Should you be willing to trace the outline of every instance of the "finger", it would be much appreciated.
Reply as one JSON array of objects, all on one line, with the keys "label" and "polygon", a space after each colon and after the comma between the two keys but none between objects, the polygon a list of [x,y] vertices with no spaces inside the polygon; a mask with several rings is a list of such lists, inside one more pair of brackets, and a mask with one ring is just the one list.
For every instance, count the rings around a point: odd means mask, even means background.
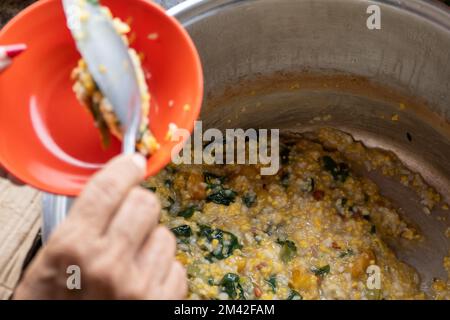
[{"label": "finger", "polygon": [[87,185],[73,206],[69,215],[70,220],[82,221],[82,224],[98,233],[103,233],[106,229],[107,225],[125,197],[131,189],[137,185],[144,178],[146,167],[146,161],[144,157],[138,154],[130,156],[120,156],[111,161],[106,167],[96,174]]},{"label": "finger", "polygon": [[156,195],[139,187],[135,187],[128,195],[117,212],[107,230],[106,235],[110,240],[112,246],[116,245],[125,249],[129,252],[135,254],[137,250],[141,248],[143,243],[150,233],[154,230],[158,223],[160,216],[160,204]]},{"label": "finger", "polygon": [[166,300],[178,300],[185,299],[188,291],[187,276],[185,268],[182,266],[180,262],[176,261],[172,265],[169,273],[162,287],[161,293],[161,297],[156,297],[157,299]]},{"label": "finger", "polygon": [[144,244],[138,256],[138,262],[140,267],[147,276],[150,282],[158,285],[164,282],[170,270],[170,267],[175,258],[176,246],[176,241],[174,236],[171,231],[165,227],[159,225]]}]

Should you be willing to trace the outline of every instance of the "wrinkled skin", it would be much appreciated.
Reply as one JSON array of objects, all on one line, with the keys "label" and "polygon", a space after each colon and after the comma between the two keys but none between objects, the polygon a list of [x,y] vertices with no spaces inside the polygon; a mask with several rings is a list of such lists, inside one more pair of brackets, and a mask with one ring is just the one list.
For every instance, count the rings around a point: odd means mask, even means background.
[{"label": "wrinkled skin", "polygon": [[[145,174],[145,159],[139,155],[117,157],[91,180],[73,206],[66,221],[58,228],[27,270],[14,295],[14,299],[184,299],[187,293],[187,279],[185,270],[180,263],[175,260],[176,240],[172,233],[166,228],[159,225],[160,205],[156,195],[138,186]],[[68,290],[67,285],[68,274],[66,269],[72,265],[80,266],[81,274],[81,290]]]}]

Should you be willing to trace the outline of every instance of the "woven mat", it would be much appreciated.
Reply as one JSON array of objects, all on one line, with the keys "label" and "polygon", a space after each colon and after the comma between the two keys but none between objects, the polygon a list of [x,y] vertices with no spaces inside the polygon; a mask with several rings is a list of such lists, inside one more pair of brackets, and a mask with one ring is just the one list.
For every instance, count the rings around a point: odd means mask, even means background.
[{"label": "woven mat", "polygon": [[18,187],[3,179],[0,179],[0,299],[8,299],[11,295],[20,277],[23,264],[41,226],[40,216],[41,210],[41,193],[29,187]]}]

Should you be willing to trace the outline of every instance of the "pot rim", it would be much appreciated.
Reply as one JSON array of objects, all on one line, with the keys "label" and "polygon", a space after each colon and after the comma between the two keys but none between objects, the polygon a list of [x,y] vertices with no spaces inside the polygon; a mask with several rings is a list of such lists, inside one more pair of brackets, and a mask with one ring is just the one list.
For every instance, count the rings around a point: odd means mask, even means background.
[{"label": "pot rim", "polygon": [[[399,0],[372,0],[370,4],[378,4],[388,6],[407,13],[432,23],[450,32],[450,9],[443,3],[436,0],[409,0],[405,1]],[[168,14],[180,20],[183,25],[187,26],[199,18],[212,15],[219,10],[239,3],[248,2],[255,2],[259,0],[187,0],[167,10]],[[345,0],[349,2],[359,2],[354,0]]]}]

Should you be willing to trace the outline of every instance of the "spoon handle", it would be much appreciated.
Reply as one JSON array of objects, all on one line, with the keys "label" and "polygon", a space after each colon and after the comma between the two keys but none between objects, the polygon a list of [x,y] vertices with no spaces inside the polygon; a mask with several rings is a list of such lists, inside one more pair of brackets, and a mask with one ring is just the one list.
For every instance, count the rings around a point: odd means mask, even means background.
[{"label": "spoon handle", "polygon": [[59,195],[49,194],[45,193],[43,197],[43,204],[42,217],[43,221],[42,232],[42,240],[45,245],[50,237],[53,230],[64,221],[67,215],[74,200],[74,198]]}]

